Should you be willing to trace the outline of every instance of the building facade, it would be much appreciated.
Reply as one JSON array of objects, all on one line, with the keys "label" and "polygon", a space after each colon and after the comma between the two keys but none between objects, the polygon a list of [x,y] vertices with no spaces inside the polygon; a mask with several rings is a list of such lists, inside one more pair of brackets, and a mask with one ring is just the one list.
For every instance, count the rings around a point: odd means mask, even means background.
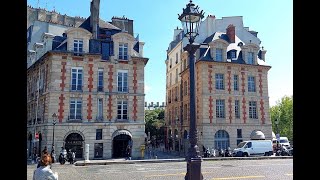
[{"label": "building facade", "polygon": [[[195,63],[196,119],[198,135],[198,145],[202,152],[202,146],[217,149],[230,147],[235,148],[239,142],[251,139],[272,139],[272,129],[269,108],[268,83],[268,72],[271,67],[265,61],[266,50],[260,46],[261,41],[257,36],[257,32],[243,26],[242,16],[228,17],[224,17],[221,19],[217,19],[212,15],[208,15],[200,24],[199,36],[194,41],[202,46],[196,51]],[[168,147],[176,151],[182,151],[186,153],[189,146],[188,138],[190,118],[189,115],[189,95],[190,89],[189,82],[188,53],[182,49],[188,42],[183,36],[183,29],[176,28],[174,31],[174,39],[169,45],[167,52],[166,67],[167,76],[166,95],[166,139]]]},{"label": "building facade", "polygon": [[28,130],[27,139],[29,155],[32,156],[31,149],[35,149],[38,154],[46,145],[51,150],[54,143],[56,153],[63,147],[76,152],[76,158],[84,159],[85,147],[89,143],[89,159],[103,159],[125,157],[125,150],[128,145],[132,147],[131,158],[141,158],[140,146],[144,143],[145,134],[144,107],[144,69],[149,59],[142,56],[144,43],[133,37],[133,21],[124,17],[113,17],[110,23],[103,21],[99,18],[100,0],[92,0],[90,9],[91,15],[77,27],[69,27],[61,34],[43,32],[39,41],[34,43],[30,51],[35,53],[28,53],[28,59],[33,59],[27,70],[28,82],[27,86]]}]

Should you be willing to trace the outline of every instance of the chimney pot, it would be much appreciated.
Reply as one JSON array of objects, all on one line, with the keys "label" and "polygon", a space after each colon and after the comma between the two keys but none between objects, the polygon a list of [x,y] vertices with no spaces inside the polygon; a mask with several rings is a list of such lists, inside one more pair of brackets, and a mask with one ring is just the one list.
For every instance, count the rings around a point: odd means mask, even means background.
[{"label": "chimney pot", "polygon": [[230,43],[235,43],[235,26],[232,24],[231,24],[227,27],[226,32],[226,33],[230,41]]}]

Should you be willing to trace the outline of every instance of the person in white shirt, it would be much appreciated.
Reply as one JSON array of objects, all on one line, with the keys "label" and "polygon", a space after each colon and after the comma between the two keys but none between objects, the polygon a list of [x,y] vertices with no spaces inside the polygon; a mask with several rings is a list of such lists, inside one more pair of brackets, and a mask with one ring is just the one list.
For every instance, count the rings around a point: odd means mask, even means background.
[{"label": "person in white shirt", "polygon": [[51,155],[47,153],[48,154],[44,154],[41,156],[40,165],[34,172],[33,176],[33,180],[46,180],[44,179],[53,180],[58,180],[58,174],[56,171],[55,173],[51,170],[51,166],[52,160]]}]

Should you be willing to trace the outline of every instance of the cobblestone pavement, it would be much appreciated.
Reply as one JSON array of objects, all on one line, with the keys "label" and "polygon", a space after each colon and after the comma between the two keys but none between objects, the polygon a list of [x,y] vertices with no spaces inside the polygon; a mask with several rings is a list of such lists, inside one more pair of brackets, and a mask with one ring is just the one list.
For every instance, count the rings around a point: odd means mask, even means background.
[{"label": "cobblestone pavement", "polygon": [[[53,171],[59,173],[59,180],[138,180],[176,180],[180,179],[183,180],[186,172],[186,162],[169,162],[167,163],[148,163],[126,164],[97,165],[85,166],[76,166],[68,164],[62,165],[57,163],[52,166]],[[261,159],[259,160],[239,160],[217,161],[203,161],[201,170],[205,180],[239,179],[252,179],[275,180],[293,180],[293,159]],[[32,180],[32,174],[36,166],[35,164],[27,166],[27,179]]]}]

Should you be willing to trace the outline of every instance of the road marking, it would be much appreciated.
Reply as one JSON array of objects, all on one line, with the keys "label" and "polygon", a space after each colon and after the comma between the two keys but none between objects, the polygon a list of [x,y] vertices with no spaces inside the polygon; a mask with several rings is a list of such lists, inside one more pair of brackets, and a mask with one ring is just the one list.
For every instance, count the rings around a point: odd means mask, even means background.
[{"label": "road marking", "polygon": [[[185,176],[186,174],[186,172],[182,172],[184,173],[169,174],[154,175],[149,175],[144,177],[156,177],[171,176]],[[212,172],[202,172],[202,174],[207,174]]]},{"label": "road marking", "polygon": [[169,174],[155,175],[150,175],[144,177],[156,177],[169,176],[183,176],[187,173],[178,173],[174,174]]},{"label": "road marking", "polygon": [[239,177],[233,177],[219,178],[213,178],[213,180],[223,180],[238,179],[243,179],[258,178],[263,178],[266,176],[241,176]]},{"label": "road marking", "polygon": [[293,176],[293,174],[284,174],[288,176]]}]

